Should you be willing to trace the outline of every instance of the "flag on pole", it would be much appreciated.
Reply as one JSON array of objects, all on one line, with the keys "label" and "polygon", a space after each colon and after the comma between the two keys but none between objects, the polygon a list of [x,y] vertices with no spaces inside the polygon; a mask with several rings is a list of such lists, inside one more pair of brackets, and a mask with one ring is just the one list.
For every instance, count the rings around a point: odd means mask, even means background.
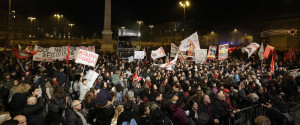
[{"label": "flag on pole", "polygon": [[272,52],[273,54],[274,48],[273,46],[272,46],[267,45],[263,55],[263,57],[267,59]]},{"label": "flag on pole", "polygon": [[243,52],[247,52],[248,54],[248,58],[259,48],[259,44],[255,43],[252,43],[250,44],[246,47],[243,48]]},{"label": "flag on pole", "polygon": [[167,63],[161,64],[158,66],[161,68],[165,68],[169,70],[173,69],[175,64],[176,64],[177,59],[178,57],[178,53],[175,58],[171,61]]},{"label": "flag on pole", "polygon": [[14,54],[16,57],[16,58],[21,59],[29,58],[30,57],[38,53],[38,49],[37,51],[33,51],[29,52],[23,50],[17,49],[12,49]]},{"label": "flag on pole", "polygon": [[264,48],[263,43],[262,43],[258,52],[258,53],[260,60],[263,60],[264,56],[263,58],[264,51]]},{"label": "flag on pole", "polygon": [[67,64],[69,64],[69,58],[70,46],[70,42],[69,42],[67,50],[66,61]]},{"label": "flag on pole", "polygon": [[179,47],[180,51],[189,51],[191,43],[190,45],[190,42],[194,42],[193,43],[195,47],[195,49],[200,49],[200,46],[198,38],[197,32],[194,33],[188,37],[181,41],[181,43]]},{"label": "flag on pole", "polygon": [[272,79],[272,76],[274,72],[274,62],[275,54],[273,54],[272,57],[271,65],[270,66],[271,75],[270,79]]},{"label": "flag on pole", "polygon": [[171,43],[171,48],[175,48],[177,50],[175,58],[179,52],[179,56],[178,57],[183,64],[185,61],[185,59],[179,48],[179,46],[178,48],[175,44]]}]

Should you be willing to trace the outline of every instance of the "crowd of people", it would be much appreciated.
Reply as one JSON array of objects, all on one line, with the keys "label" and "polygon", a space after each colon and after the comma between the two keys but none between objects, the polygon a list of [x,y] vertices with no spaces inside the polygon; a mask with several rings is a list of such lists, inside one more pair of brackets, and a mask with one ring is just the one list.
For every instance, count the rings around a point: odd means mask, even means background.
[{"label": "crowd of people", "polygon": [[[228,55],[230,56],[224,60],[208,60],[204,63],[198,64],[190,60],[182,63],[178,60],[172,71],[160,68],[156,64],[160,64],[166,62],[165,57],[155,60],[150,59],[149,55],[143,60],[131,62],[120,58],[112,53],[101,53],[98,58],[97,69],[70,61],[67,65],[66,61],[44,62],[33,62],[31,58],[19,60],[20,64],[12,53],[2,53],[0,63],[2,70],[2,76],[0,86],[0,99],[1,103],[0,110],[0,124],[7,125],[111,125],[211,125],[218,124],[223,125],[236,123],[232,119],[237,116],[241,109],[257,104],[265,104],[267,108],[265,116],[261,116],[250,123],[269,125],[268,124],[276,125],[293,124],[292,120],[288,120],[281,114],[289,112],[284,105],[288,102],[297,100],[299,97],[300,87],[300,75],[299,71],[300,65],[300,60],[289,61],[284,63],[281,59],[275,61],[275,73],[270,73],[270,60],[266,59],[262,64],[257,55],[247,58],[238,50]],[[89,70],[93,70],[97,72],[99,76],[91,87],[87,85],[89,80],[84,77]]]}]

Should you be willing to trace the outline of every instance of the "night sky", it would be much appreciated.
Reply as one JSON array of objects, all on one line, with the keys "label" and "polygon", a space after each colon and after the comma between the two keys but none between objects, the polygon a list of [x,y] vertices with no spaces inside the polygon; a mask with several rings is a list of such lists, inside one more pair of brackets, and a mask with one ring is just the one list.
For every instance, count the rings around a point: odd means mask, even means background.
[{"label": "night sky", "polygon": [[[212,27],[227,24],[234,26],[236,26],[241,22],[250,19],[260,18],[266,16],[270,16],[286,12],[299,12],[299,0],[286,0],[289,1],[294,1],[294,4],[289,4],[288,8],[285,4],[285,0],[190,0],[191,6],[186,9],[186,17],[187,23],[192,22],[196,22],[208,27]],[[64,17],[75,24],[75,26],[81,27],[85,32],[90,33],[96,32],[100,33],[103,27],[104,3],[105,0],[12,0],[12,9],[17,11],[15,13],[25,16],[23,17],[32,16],[39,18],[45,18],[51,16],[55,13],[59,13],[64,15]],[[136,20],[144,20],[144,25],[165,23],[171,21],[183,21],[183,9],[178,5],[179,0],[112,0],[112,26],[125,26],[129,28],[137,28]],[[0,10],[8,10],[8,0],[0,0]]]}]

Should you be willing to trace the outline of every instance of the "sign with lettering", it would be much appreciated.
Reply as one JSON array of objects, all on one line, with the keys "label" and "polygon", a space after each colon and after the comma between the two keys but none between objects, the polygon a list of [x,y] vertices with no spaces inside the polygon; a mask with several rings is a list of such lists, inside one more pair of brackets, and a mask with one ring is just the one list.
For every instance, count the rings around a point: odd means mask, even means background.
[{"label": "sign with lettering", "polygon": [[163,48],[161,46],[160,48],[154,51],[151,51],[151,55],[152,59],[155,59],[160,58],[166,56],[166,55]]},{"label": "sign with lettering", "polygon": [[[36,61],[45,61],[50,62],[58,60],[61,61],[66,60],[66,56],[68,52],[68,46],[54,47],[46,48],[35,45],[34,51],[38,51],[38,53],[33,56],[33,60]],[[70,46],[69,52],[70,50],[69,56],[69,60],[71,60],[75,59],[75,55],[78,50],[83,49],[81,50],[86,50],[91,52],[95,52],[95,46],[91,46],[85,47],[84,46],[76,47]]]},{"label": "sign with lettering", "polygon": [[224,45],[219,45],[219,53],[218,60],[222,60],[228,58],[228,52],[229,44],[222,44]]},{"label": "sign with lettering", "polygon": [[77,53],[75,57],[75,63],[78,63],[91,66],[95,67],[95,66],[97,62],[98,58],[99,55],[95,53],[87,51],[80,49]]}]

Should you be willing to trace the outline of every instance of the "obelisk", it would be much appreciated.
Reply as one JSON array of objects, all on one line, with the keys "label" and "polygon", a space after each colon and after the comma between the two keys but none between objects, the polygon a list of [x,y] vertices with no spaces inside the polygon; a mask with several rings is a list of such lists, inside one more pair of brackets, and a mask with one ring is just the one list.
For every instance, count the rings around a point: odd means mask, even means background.
[{"label": "obelisk", "polygon": [[101,46],[101,51],[111,51],[115,50],[113,48],[112,38],[111,23],[111,0],[105,0],[105,4],[104,17],[104,28],[102,32],[102,38],[103,42]]}]

